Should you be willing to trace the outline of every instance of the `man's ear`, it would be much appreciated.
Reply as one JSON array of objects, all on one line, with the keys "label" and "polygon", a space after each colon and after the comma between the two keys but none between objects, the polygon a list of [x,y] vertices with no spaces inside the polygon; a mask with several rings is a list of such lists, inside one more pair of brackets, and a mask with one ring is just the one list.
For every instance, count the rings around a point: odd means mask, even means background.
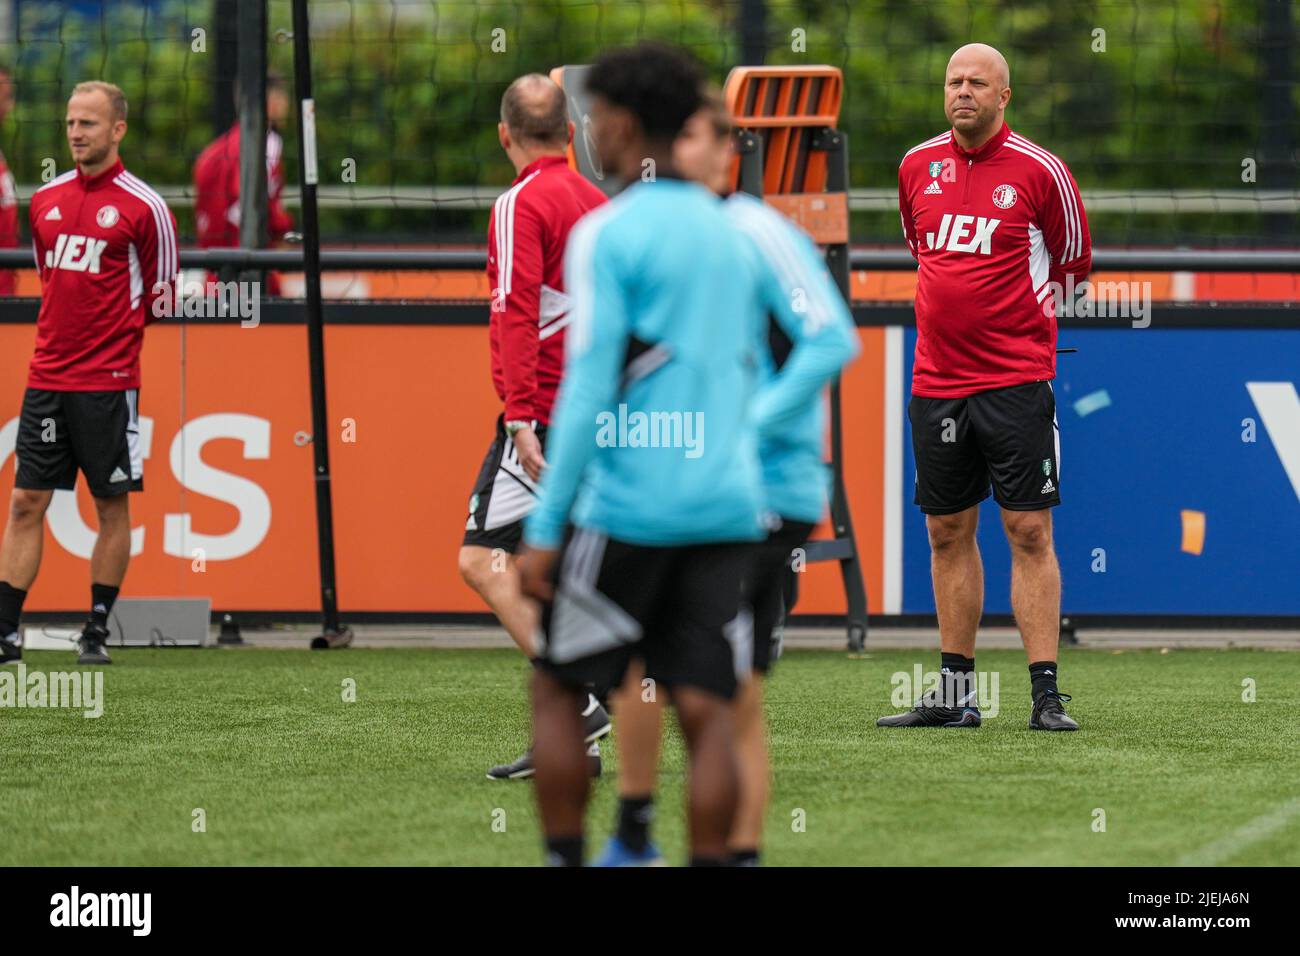
[{"label": "man's ear", "polygon": [[498,137],[501,147],[508,152],[511,147],[512,143],[509,133],[509,128],[505,122],[499,122],[497,127],[498,131]]},{"label": "man's ear", "polygon": [[119,120],[114,125],[117,132],[115,142],[120,141],[125,135],[127,131],[127,122],[124,120]]},{"label": "man's ear", "polygon": [[567,144],[572,144],[575,131],[575,123],[570,119],[567,123]]}]

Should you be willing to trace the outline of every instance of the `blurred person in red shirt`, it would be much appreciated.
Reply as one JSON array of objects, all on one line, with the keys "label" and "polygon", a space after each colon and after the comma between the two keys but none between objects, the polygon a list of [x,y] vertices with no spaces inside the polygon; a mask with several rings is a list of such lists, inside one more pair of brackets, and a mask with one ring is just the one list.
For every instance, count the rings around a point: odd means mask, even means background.
[{"label": "blurred person in red shirt", "polygon": [[[18,208],[16,186],[4,156],[0,151],[0,248],[13,248],[18,246]],[[12,110],[14,105],[14,96],[11,70],[4,64],[0,62],[0,124]],[[0,270],[0,296],[11,296],[15,294],[16,274],[13,270]]]},{"label": "blurred person in red shirt", "polygon": [[[197,242],[201,248],[240,247],[240,127],[237,120],[234,125],[201,152],[194,166]],[[288,119],[290,101],[284,78],[269,71],[266,79],[268,231],[271,245],[275,245],[295,224],[281,203],[284,184],[282,161],[283,140],[277,129]],[[278,274],[267,273],[264,290],[271,296],[280,293]],[[208,284],[217,280],[216,273],[209,273]]]}]

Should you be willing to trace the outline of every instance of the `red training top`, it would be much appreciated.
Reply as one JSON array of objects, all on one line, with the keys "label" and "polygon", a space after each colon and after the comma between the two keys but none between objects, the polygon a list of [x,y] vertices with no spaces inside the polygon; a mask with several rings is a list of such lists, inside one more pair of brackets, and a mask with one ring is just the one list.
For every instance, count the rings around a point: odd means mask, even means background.
[{"label": "red training top", "polygon": [[1091,240],[1078,188],[1064,162],[1005,126],[976,151],[960,148],[950,130],[907,151],[899,168],[899,207],[906,241],[919,264],[915,308],[918,333],[911,392],[922,397],[955,398],[1055,377],[1056,315],[1053,301],[1046,301],[1054,283],[1063,291],[1068,274],[1078,284],[1091,270]]},{"label": "red training top", "polygon": [[[202,151],[196,161],[193,172],[196,192],[195,208],[197,240],[199,247],[238,247],[240,243],[240,129],[237,123]],[[293,221],[281,203],[284,182],[282,164],[283,140],[275,130],[268,128],[266,148],[268,212],[268,228],[270,239],[275,241],[293,228]]]},{"label": "red training top", "polygon": [[[2,153],[0,153],[0,248],[15,248],[18,244],[18,199],[14,180]],[[0,270],[0,296],[10,296],[15,294],[16,274],[11,270]]]},{"label": "red training top", "polygon": [[564,366],[563,330],[568,324],[569,302],[563,288],[563,260],[570,229],[588,211],[606,201],[603,192],[569,167],[564,156],[546,156],[531,163],[521,171],[510,189],[499,197],[489,218],[487,275],[492,298],[490,325],[491,368],[495,389],[505,406],[504,419],[548,423]]},{"label": "red training top", "polygon": [[154,300],[172,296],[178,272],[175,220],[162,198],[142,181],[127,172],[120,161],[93,177],[85,177],[78,168],[62,174],[35,192],[29,208],[30,227],[42,291],[35,346],[29,374],[29,387],[58,391],[110,391],[140,387],[139,357],[145,326],[155,320]]}]

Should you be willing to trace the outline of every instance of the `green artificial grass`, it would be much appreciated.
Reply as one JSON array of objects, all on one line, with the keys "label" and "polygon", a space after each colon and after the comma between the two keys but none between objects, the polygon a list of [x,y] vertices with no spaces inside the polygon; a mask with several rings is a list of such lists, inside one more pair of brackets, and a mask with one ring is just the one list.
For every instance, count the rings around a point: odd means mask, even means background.
[{"label": "green artificial grass", "polygon": [[[0,865],[534,865],[542,859],[532,784],[488,781],[486,767],[515,757],[527,743],[526,667],[515,651],[382,649],[345,651],[126,649],[105,672],[105,712],[96,720],[68,710],[0,708],[0,802],[10,823],[0,844]],[[1164,865],[1182,863],[1300,865],[1296,714],[1300,709],[1300,654],[1243,650],[1109,651],[1063,650],[1060,687],[1075,696],[1068,708],[1084,728],[1072,735],[1028,731],[1028,675],[1020,652],[980,652],[979,668],[1000,674],[1000,713],[976,730],[883,730],[874,718],[890,711],[891,675],[938,664],[935,653],[791,651],[781,661],[767,690],[775,777],[764,861],[771,865]],[[683,749],[674,729],[665,743],[655,836],[672,864],[684,861]],[[616,757],[607,739],[604,777],[594,785],[588,828],[589,854],[597,852],[614,820]],[[77,670],[69,652],[28,652],[27,670]],[[1257,702],[1242,702],[1244,678],[1256,681]],[[347,678],[355,680],[356,702],[342,700]],[[192,831],[197,808],[205,813],[206,832]],[[1105,832],[1095,832],[1096,809],[1105,811]]]}]

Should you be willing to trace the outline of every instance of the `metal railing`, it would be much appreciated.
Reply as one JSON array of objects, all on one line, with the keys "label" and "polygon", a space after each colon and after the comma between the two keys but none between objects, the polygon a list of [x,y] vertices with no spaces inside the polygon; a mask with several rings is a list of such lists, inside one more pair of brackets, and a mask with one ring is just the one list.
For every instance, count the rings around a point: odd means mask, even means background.
[{"label": "metal railing", "polygon": [[[1136,271],[1169,272],[1178,271],[1300,273],[1300,250],[1216,250],[1160,249],[1133,250],[1100,248],[1093,251],[1093,271]],[[322,271],[479,271],[486,267],[486,250],[410,250],[359,249],[321,251]],[[302,271],[303,256],[300,250],[258,250],[224,248],[220,249],[185,249],[180,252],[181,268],[217,271],[224,267],[253,270]],[[906,249],[888,250],[859,248],[850,251],[850,267],[857,270],[902,272],[915,270],[917,264]],[[0,249],[0,269],[34,268],[33,255],[30,248]]]}]

